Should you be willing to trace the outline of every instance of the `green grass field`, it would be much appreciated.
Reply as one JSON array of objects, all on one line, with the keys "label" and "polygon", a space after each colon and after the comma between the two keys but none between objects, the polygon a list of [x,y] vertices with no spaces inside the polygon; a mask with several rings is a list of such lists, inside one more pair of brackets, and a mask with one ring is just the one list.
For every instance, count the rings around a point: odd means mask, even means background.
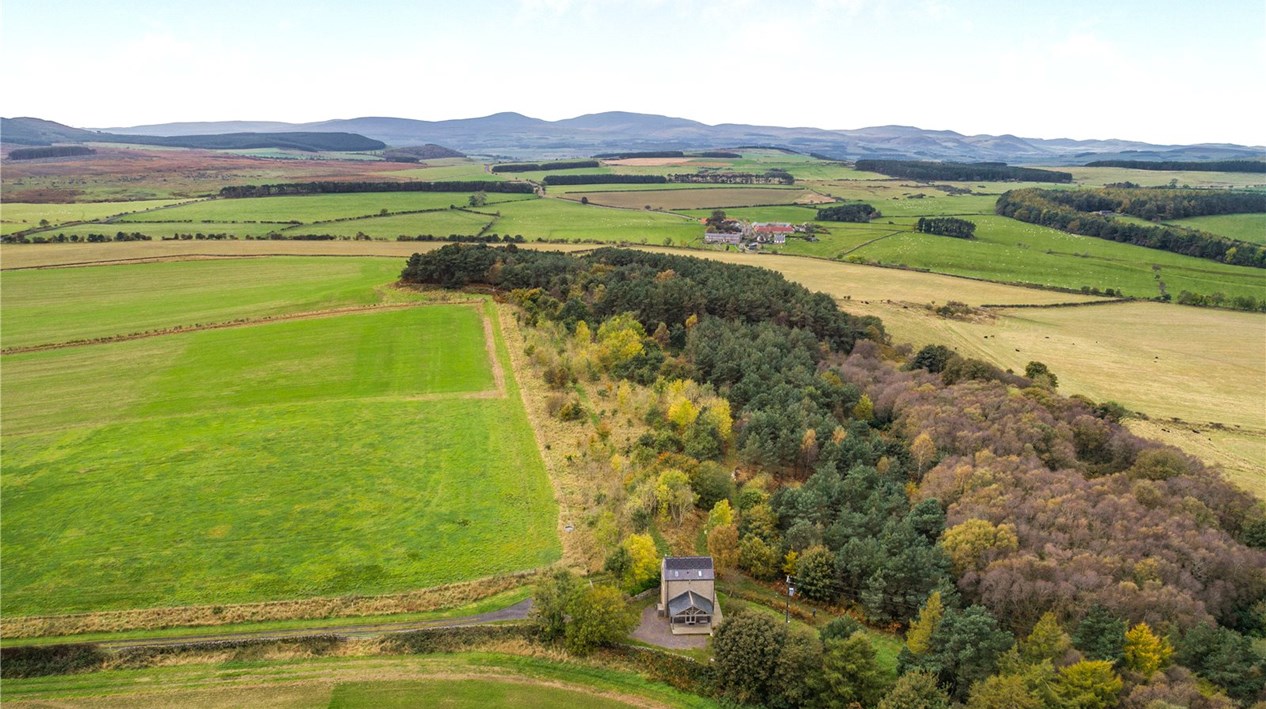
[{"label": "green grass field", "polygon": [[328,705],[330,709],[404,709],[422,706],[458,709],[481,709],[485,707],[532,708],[548,709],[564,706],[583,706],[598,709],[634,706],[628,703],[611,698],[598,696],[575,689],[500,680],[454,680],[433,679],[383,682],[346,683],[335,686]]},{"label": "green grass field", "polygon": [[498,205],[496,209],[503,215],[493,223],[490,231],[502,234],[521,235],[526,238],[569,239],[595,239],[609,241],[661,244],[667,239],[672,239],[674,243],[686,243],[700,239],[704,228],[698,222],[670,214],[638,210],[608,208],[595,205],[582,205],[572,201],[556,199],[542,199]]},{"label": "green grass field", "polygon": [[[415,308],[166,336],[162,338],[5,357],[2,546],[5,568],[4,615],[28,615],[156,606],[240,602],[339,594],[392,592],[541,566],[559,558],[555,504],[531,430],[516,397],[497,397],[484,340],[481,313],[472,305]],[[509,370],[508,358],[498,341],[502,369]]]},{"label": "green grass field", "polygon": [[0,234],[8,234],[40,226],[41,220],[46,220],[53,226],[65,223],[98,220],[127,213],[147,210],[179,203],[179,200],[144,200],[146,201],[51,204],[39,204],[4,202],[0,206]]},{"label": "green grass field", "polygon": [[[175,326],[224,322],[245,317],[259,317],[375,303],[382,298],[376,290],[397,279],[403,262],[390,259],[336,259],[313,257],[279,258],[139,264],[6,272],[0,282],[0,317],[3,321],[1,344],[6,347],[63,342],[79,339],[117,335]],[[89,246],[57,245],[66,254]]]},{"label": "green grass field", "polygon": [[[453,192],[385,192],[368,193],[330,194],[211,200],[140,215],[125,217],[120,221],[141,221],[242,222],[257,221],[280,222],[298,221],[307,224],[314,222],[353,217],[376,215],[385,209],[389,212],[411,211],[447,208],[451,205],[465,206],[471,193]],[[487,193],[487,203],[491,204],[535,198],[531,194]]]},{"label": "green grass field", "polygon": [[[179,235],[212,234],[219,234],[242,238],[263,236],[273,232],[279,232],[291,225],[265,222],[242,223],[238,222],[145,222],[90,223],[70,226],[57,227],[31,236],[32,240],[41,237],[51,240],[61,233],[68,237],[78,235],[84,242],[90,234],[103,234],[112,239],[119,231],[126,234],[139,233],[148,236],[155,240],[175,238]],[[148,216],[156,219],[162,216],[163,212],[157,212]]]},{"label": "green grass field", "polygon": [[1190,228],[1198,229],[1231,238],[1259,244],[1266,244],[1266,214],[1229,214],[1197,217],[1173,221],[1169,223]]},{"label": "green grass field", "polygon": [[[1067,233],[998,216],[979,216],[970,219],[977,224],[976,239],[966,240],[914,233],[899,234],[858,249],[850,255],[878,263],[903,265],[946,273],[1006,282],[1020,282],[1077,289],[1083,286],[1118,289],[1132,296],[1150,298],[1160,294],[1158,281],[1164,281],[1167,291],[1174,296],[1183,290],[1206,294],[1220,291],[1230,296],[1249,295],[1259,298],[1266,294],[1266,270],[1233,266],[1159,250]],[[896,218],[893,222],[911,224],[913,218]],[[1159,279],[1153,267],[1159,265]]]},{"label": "green grass field", "polygon": [[414,236],[427,234],[443,237],[451,235],[474,235],[479,233],[487,223],[494,222],[495,216],[491,216],[500,206],[489,205],[475,210],[484,214],[477,214],[460,210],[449,210],[368,218],[308,226],[307,225],[285,229],[282,234],[311,232],[349,237],[364,234],[373,238],[392,239],[400,235]]},{"label": "green grass field", "polygon": [[699,190],[691,189],[679,189],[632,191],[591,192],[585,195],[591,204],[632,209],[639,209],[649,206],[653,209],[674,210],[734,207],[765,205],[792,204],[811,194],[806,189],[794,187],[730,187],[719,189],[715,188]]},{"label": "green grass field", "polygon": [[0,682],[6,701],[70,705],[90,699],[91,706],[150,709],[184,706],[223,708],[250,706],[285,707],[343,706],[387,707],[391,706],[482,707],[659,706],[706,709],[719,704],[647,679],[635,672],[493,652],[465,652],[449,654],[258,660],[241,659],[130,670],[115,670],[27,679],[5,679]]}]

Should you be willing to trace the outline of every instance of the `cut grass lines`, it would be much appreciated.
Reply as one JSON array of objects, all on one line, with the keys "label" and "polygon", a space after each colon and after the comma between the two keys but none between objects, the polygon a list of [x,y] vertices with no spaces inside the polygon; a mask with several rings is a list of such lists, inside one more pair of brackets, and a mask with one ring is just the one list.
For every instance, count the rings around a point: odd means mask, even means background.
[{"label": "cut grass lines", "polygon": [[[0,342],[6,348],[121,335],[158,329],[373,304],[380,299],[374,288],[397,280],[402,264],[398,261],[369,259],[349,260],[311,257],[139,264],[6,272],[0,282],[0,314],[4,324]],[[90,246],[57,245],[60,254],[75,255]],[[130,244],[118,244],[101,253],[124,254]],[[28,249],[39,246],[19,246],[11,248]]]},{"label": "cut grass lines", "polygon": [[1,541],[5,563],[5,616],[393,592],[539,567],[559,558],[556,505],[519,397],[473,398],[496,390],[497,378],[489,357],[489,333],[508,388],[512,388],[504,346],[480,307],[433,306],[175,335],[147,340],[6,357],[3,383],[5,476],[0,483],[5,505]]}]

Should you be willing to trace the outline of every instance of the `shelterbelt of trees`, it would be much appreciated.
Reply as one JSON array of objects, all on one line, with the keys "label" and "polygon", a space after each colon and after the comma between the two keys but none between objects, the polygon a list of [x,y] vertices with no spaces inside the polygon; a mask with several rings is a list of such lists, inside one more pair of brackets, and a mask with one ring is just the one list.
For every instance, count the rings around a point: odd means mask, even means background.
[{"label": "shelterbelt of trees", "polygon": [[402,182],[383,181],[379,182],[350,181],[346,182],[322,181],[318,182],[228,186],[221,189],[219,195],[223,198],[242,198],[293,195],[380,192],[464,192],[533,193],[535,188],[531,183],[508,181],[449,181],[427,182],[414,181]]},{"label": "shelterbelt of trees", "polygon": [[[704,474],[675,474],[697,490],[668,495],[668,504],[711,504],[709,549],[723,567],[731,562],[760,580],[794,571],[801,593],[809,600],[855,607],[872,624],[911,628],[900,666],[912,681],[927,676],[957,700],[988,696],[1002,685],[1039,698],[1046,692],[1099,692],[1104,707],[1130,697],[1168,697],[1196,691],[1192,671],[1246,705],[1262,693],[1266,670],[1246,636],[1266,633],[1266,507],[1177,449],[1136,437],[1120,424],[1121,407],[1057,395],[1055,374],[1035,361],[1021,377],[932,345],[915,354],[890,342],[880,320],[841,313],[829,297],[789,283],[773,271],[676,256],[604,248],[581,256],[503,248],[452,245],[410,258],[401,279],[452,287],[480,284],[500,289],[530,309],[530,321],[549,320],[595,346],[608,375],[646,384],[686,381],[728,404],[733,432],[692,443],[699,416],[681,401],[647,414],[654,431],[638,440],[629,460],[703,472],[729,448],[751,472],[740,489],[722,490]],[[738,672],[726,692],[780,706],[812,706],[813,695],[779,694],[775,673],[783,661],[827,665],[840,639],[757,638],[723,625],[718,632],[718,673],[757,655],[766,658],[753,672]],[[1046,635],[1058,640],[1055,652],[1036,651]],[[658,480],[670,494],[675,488],[667,470]],[[1137,643],[1156,650],[1144,662]],[[797,656],[779,656],[795,643]],[[749,623],[741,613],[726,623]],[[885,690],[871,687],[870,702]]]},{"label": "shelterbelt of trees", "polygon": [[1196,230],[1166,225],[1151,226],[1126,223],[1097,212],[1116,212],[1150,220],[1164,220],[1206,215],[1266,212],[1266,193],[1239,191],[1159,188],[1113,188],[1070,190],[1050,190],[1030,188],[1005,192],[996,202],[995,211],[1000,215],[1081,235],[1091,236],[1225,262],[1230,264],[1266,268],[1266,247]]},{"label": "shelterbelt of trees", "polygon": [[583,168],[595,168],[601,166],[598,160],[576,160],[574,161],[563,161],[540,163],[506,163],[493,165],[490,169],[495,173],[508,173],[574,169]]},{"label": "shelterbelt of trees", "polygon": [[1072,173],[1034,168],[1010,166],[1003,163],[971,163],[862,159],[855,162],[855,169],[897,177],[919,180],[976,181],[1012,181],[1072,183]]},{"label": "shelterbelt of trees", "polygon": [[1086,167],[1108,167],[1163,171],[1201,171],[1255,173],[1266,173],[1266,161],[1244,160],[1200,161],[1146,161],[1124,160],[1106,160],[1087,163]]}]

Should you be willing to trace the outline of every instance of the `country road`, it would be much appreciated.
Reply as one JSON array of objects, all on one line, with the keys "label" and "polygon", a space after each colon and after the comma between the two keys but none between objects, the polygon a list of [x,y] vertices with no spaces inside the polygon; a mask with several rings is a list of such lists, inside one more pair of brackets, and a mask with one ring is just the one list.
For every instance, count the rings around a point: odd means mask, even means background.
[{"label": "country road", "polygon": [[170,646],[197,643],[210,643],[243,640],[275,640],[332,635],[344,638],[361,638],[433,628],[464,627],[506,621],[527,619],[532,606],[532,599],[528,598],[505,608],[474,615],[437,620],[355,625],[334,625],[293,630],[228,633],[216,635],[194,635],[146,639],[142,638],[92,643],[100,647],[116,649]]}]

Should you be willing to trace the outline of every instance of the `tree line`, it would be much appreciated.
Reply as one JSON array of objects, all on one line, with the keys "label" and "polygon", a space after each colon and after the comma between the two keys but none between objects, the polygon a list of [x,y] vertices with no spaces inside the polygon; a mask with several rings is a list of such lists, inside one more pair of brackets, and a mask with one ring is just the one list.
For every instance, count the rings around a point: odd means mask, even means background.
[{"label": "tree line", "polygon": [[924,181],[937,180],[964,181],[1012,181],[1072,183],[1071,173],[1033,168],[1025,168],[993,162],[975,163],[965,163],[895,160],[862,159],[855,162],[856,170],[880,173],[891,176]]},{"label": "tree line", "polygon": [[883,215],[873,206],[866,203],[848,203],[850,204],[835,205],[819,208],[817,212],[816,220],[823,221],[866,223]]},{"label": "tree line", "polygon": [[1048,190],[1031,188],[1006,192],[997,199],[995,211],[1000,215],[1077,234],[1144,246],[1236,265],[1266,268],[1266,247],[1192,229],[1168,225],[1139,225],[1112,219],[1109,213],[1118,212],[1146,219],[1176,219],[1193,216],[1266,211],[1266,194],[1241,191],[1149,188],[1126,189]]},{"label": "tree line", "polygon": [[974,238],[975,223],[968,220],[951,217],[921,217],[916,221],[915,231],[919,232],[953,237],[955,238],[970,239]]},{"label": "tree line", "polygon": [[1125,160],[1105,160],[1086,163],[1086,167],[1107,167],[1162,171],[1204,171],[1254,173],[1266,173],[1266,161],[1254,160],[1189,161],[1147,161]]},{"label": "tree line", "polygon": [[715,184],[768,184],[793,185],[796,179],[787,171],[775,168],[769,170],[762,174],[739,172],[711,172],[681,173],[668,175],[668,181],[676,183]]},{"label": "tree line", "polygon": [[541,163],[507,163],[492,165],[490,169],[492,173],[509,173],[560,170],[587,168],[595,168],[601,166],[598,160],[575,160],[573,161],[561,161]]},{"label": "tree line", "polygon": [[572,174],[570,175],[547,175],[542,179],[542,183],[548,186],[559,185],[613,184],[666,184],[669,180],[663,175],[598,174]]},{"label": "tree line", "polygon": [[96,150],[84,146],[68,145],[27,148],[17,148],[10,151],[6,157],[12,160],[26,160],[46,158],[82,156],[95,154]]},{"label": "tree line", "polygon": [[226,186],[220,190],[219,196],[223,198],[242,198],[291,195],[381,192],[475,192],[479,191],[503,193],[534,194],[535,188],[531,183],[512,181],[446,181],[432,182],[410,181],[406,182],[330,181],[319,182]]}]

